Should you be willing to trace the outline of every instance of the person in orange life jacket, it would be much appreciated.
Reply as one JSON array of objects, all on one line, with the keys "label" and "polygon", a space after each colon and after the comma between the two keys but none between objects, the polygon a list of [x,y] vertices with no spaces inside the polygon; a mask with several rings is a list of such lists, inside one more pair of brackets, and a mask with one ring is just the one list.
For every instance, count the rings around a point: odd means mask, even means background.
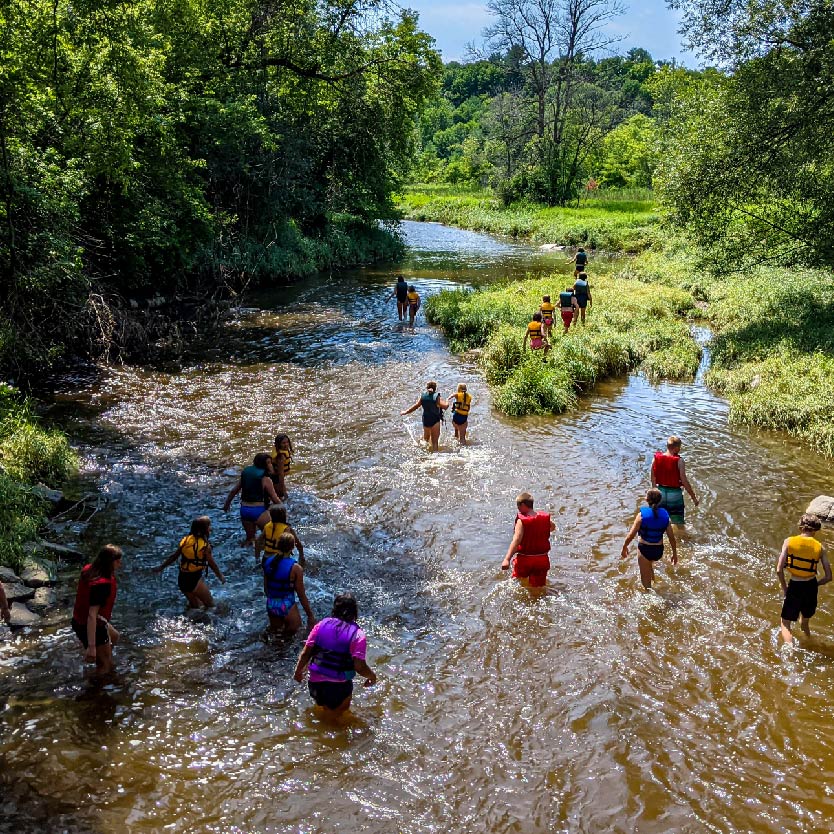
[{"label": "person in orange life jacket", "polygon": [[576,320],[578,314],[583,325],[585,324],[586,309],[589,305],[592,306],[592,301],[591,290],[587,274],[581,269],[572,288],[575,296],[577,307],[574,314],[574,320]]},{"label": "person in orange life jacket", "polygon": [[578,309],[578,303],[572,287],[567,287],[565,291],[560,292],[559,296],[560,308],[560,312],[564,328],[564,334],[567,334]]},{"label": "person in orange life jacket", "polygon": [[667,453],[655,452],[651,469],[652,486],[656,488],[661,492],[662,498],[661,506],[669,513],[672,524],[678,525],[682,527],[685,523],[685,508],[682,489],[686,490],[697,507],[699,501],[687,478],[684,461],[680,456],[682,442],[680,437],[672,435],[667,439]]},{"label": "person in orange life jacket", "polygon": [[255,555],[256,561],[260,561],[261,553],[265,550],[270,553],[277,552],[273,546],[281,534],[285,532],[293,535],[295,547],[298,552],[298,562],[302,568],[305,567],[304,549],[303,544],[292,527],[287,522],[287,510],[282,504],[272,504],[258,519],[257,526],[261,533],[255,541]]},{"label": "person in orange life jacket", "polygon": [[408,305],[408,295],[409,287],[403,275],[398,275],[396,284],[394,289],[386,299],[388,301],[395,297],[397,301],[397,311],[399,321],[403,321],[406,316]]},{"label": "person in orange life jacket", "polygon": [[285,500],[288,496],[286,485],[286,477],[290,472],[294,451],[291,440],[287,434],[283,433],[276,436],[274,442],[274,449],[271,456],[273,471],[270,477],[280,500]]},{"label": "person in orange life jacket", "polygon": [[455,433],[455,437],[462,446],[466,445],[466,433],[468,426],[468,418],[471,407],[472,397],[467,391],[467,387],[465,383],[460,383],[457,388],[457,392],[451,396],[449,400],[452,408],[452,421]]},{"label": "person in orange life jacket", "polygon": [[621,558],[628,558],[628,546],[638,534],[638,563],[642,586],[649,590],[654,579],[653,564],[663,557],[663,534],[668,537],[672,552],[670,561],[673,565],[677,564],[677,544],[669,513],[660,506],[662,499],[660,491],[654,488],[647,491],[646,496],[647,506],[640,509],[622,547]]},{"label": "person in orange life jacket", "polygon": [[409,408],[401,412],[401,416],[407,415],[422,407],[423,411],[422,418],[424,433],[424,441],[431,443],[432,451],[439,451],[439,441],[441,420],[443,419],[443,410],[449,407],[449,402],[441,398],[437,391],[437,382],[429,381],[426,385],[426,390],[415,404]]},{"label": "person in orange life jacket", "polygon": [[193,520],[189,535],[183,538],[174,552],[160,565],[152,570],[159,574],[176,560],[180,560],[178,579],[178,587],[187,599],[190,608],[210,607],[214,605],[213,597],[203,577],[206,569],[210,567],[221,583],[225,584],[225,579],[213,558],[211,547],[208,540],[211,532],[211,520],[206,515]]},{"label": "person in orange life jacket", "polygon": [[549,339],[550,337],[555,315],[555,307],[552,303],[549,295],[542,296],[542,303],[540,307],[540,312],[542,316],[542,329],[544,337]]},{"label": "person in orange life jacket", "polygon": [[306,615],[308,628],[314,626],[316,621],[305,591],[303,569],[292,556],[295,539],[291,533],[285,532],[277,537],[274,551],[265,555],[262,564],[264,579],[264,593],[267,599],[267,611],[269,622],[268,631],[273,634],[282,633],[289,635],[294,634],[302,626],[297,601],[301,603]]},{"label": "person in orange life jacket", "polygon": [[358,607],[354,594],[344,593],[335,597],[331,616],[322,620],[313,627],[299,656],[293,676],[296,681],[301,682],[308,664],[310,668],[308,687],[310,694],[318,705],[335,717],[350,709],[353,689],[353,679],[357,673],[365,678],[364,686],[373,686],[378,678],[366,661],[366,634],[355,624],[358,617]]},{"label": "person in orange life jacket", "polygon": [[526,350],[528,339],[529,337],[531,350],[536,350],[543,349],[543,356],[546,356],[550,348],[549,342],[545,337],[543,332],[542,315],[539,311],[533,314],[531,321],[528,325],[524,336],[522,349]]},{"label": "person in orange life jacket", "polygon": [[[810,638],[809,621],[816,611],[818,587],[832,581],[832,571],[825,548],[815,537],[821,526],[819,517],[804,513],[799,522],[800,535],[787,538],[784,542],[776,567],[784,598],[781,614],[781,634],[786,644],[793,641],[791,626],[799,617],[801,630]],[[823,579],[817,580],[817,567],[821,562],[824,573]],[[785,568],[791,573],[790,583],[785,582]]]},{"label": "person in orange life jacket", "polygon": [[0,617],[5,623],[10,624],[11,618],[11,613],[9,604],[1,581],[0,583]]},{"label": "person in orange life jacket", "polygon": [[263,512],[265,495],[273,503],[281,503],[276,493],[271,478],[273,472],[272,459],[268,453],[260,453],[254,456],[253,464],[243,469],[237,484],[228,494],[223,507],[224,513],[229,511],[234,496],[241,492],[240,513],[241,522],[247,537],[240,545],[244,546],[252,545],[256,534],[256,522]]},{"label": "person in orange life jacket", "polygon": [[97,672],[105,674],[113,670],[112,646],[119,642],[120,634],[111,624],[110,620],[117,592],[116,572],[122,565],[122,549],[110,543],[102,547],[95,559],[82,569],[78,585],[71,623],[71,627],[85,649],[84,661],[96,664]]},{"label": "person in orange life jacket", "polygon": [[409,315],[409,323],[413,333],[414,330],[415,322],[417,313],[421,305],[421,300],[414,285],[409,285],[407,294],[407,298]]},{"label": "person in orange life jacket", "polygon": [[545,587],[546,578],[550,565],[548,554],[550,549],[550,533],[557,528],[549,514],[534,511],[534,499],[530,493],[524,491],[516,498],[517,510],[513,538],[501,565],[501,570],[507,570],[512,562],[513,567],[512,578],[527,579],[531,588]]}]

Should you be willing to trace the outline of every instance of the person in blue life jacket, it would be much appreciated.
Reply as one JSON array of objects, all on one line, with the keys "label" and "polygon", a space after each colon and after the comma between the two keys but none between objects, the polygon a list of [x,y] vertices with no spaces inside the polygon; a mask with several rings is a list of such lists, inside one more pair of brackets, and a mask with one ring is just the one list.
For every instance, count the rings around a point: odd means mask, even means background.
[{"label": "person in blue life jacket", "polygon": [[[576,301],[576,305],[578,314],[582,324],[585,325],[586,310],[588,306],[592,306],[592,296],[588,276],[584,271],[580,271],[576,278],[573,288]],[[576,320],[576,313],[573,319]]]},{"label": "person in blue life jacket", "polygon": [[424,440],[431,444],[432,451],[439,452],[439,441],[441,422],[443,418],[443,411],[449,407],[449,402],[443,399],[437,391],[437,382],[429,381],[426,385],[426,390],[414,405],[401,412],[401,416],[405,416],[415,411],[419,408],[423,409],[422,419]]},{"label": "person in blue life jacket", "polygon": [[228,512],[235,496],[240,492],[240,517],[246,536],[240,546],[251,546],[254,542],[257,530],[257,522],[264,510],[265,498],[272,503],[281,503],[275,490],[272,479],[274,472],[270,453],[260,453],[254,456],[253,464],[244,468],[237,483],[228,494],[223,507],[224,512]]},{"label": "person in blue life jacket", "polygon": [[653,565],[663,557],[664,552],[663,535],[667,535],[671,548],[671,564],[677,564],[677,542],[669,514],[661,505],[662,496],[659,490],[652,488],[647,491],[646,496],[647,506],[641,508],[636,517],[622,547],[621,558],[628,558],[630,544],[638,535],[638,564],[643,588],[650,589],[655,576]]},{"label": "person in blue life jacket", "polygon": [[401,322],[405,320],[408,310],[408,297],[409,287],[403,275],[398,275],[396,284],[394,289],[386,299],[387,302],[396,296],[397,310],[398,318]]},{"label": "person in blue life jacket", "polygon": [[574,321],[578,310],[578,306],[577,301],[573,287],[568,287],[559,293],[560,312],[563,324],[565,336],[569,332],[569,328]]},{"label": "person in blue life jacket", "polygon": [[575,264],[574,277],[585,270],[588,262],[588,256],[584,248],[580,246],[572,259],[566,262],[569,264]]},{"label": "person in blue life jacket", "polygon": [[316,622],[304,585],[304,572],[302,566],[291,556],[295,543],[295,538],[292,533],[284,532],[278,538],[273,551],[265,554],[262,565],[269,623],[268,633],[292,635],[301,628],[301,619],[298,609],[298,601],[304,610],[308,628],[312,628]]}]

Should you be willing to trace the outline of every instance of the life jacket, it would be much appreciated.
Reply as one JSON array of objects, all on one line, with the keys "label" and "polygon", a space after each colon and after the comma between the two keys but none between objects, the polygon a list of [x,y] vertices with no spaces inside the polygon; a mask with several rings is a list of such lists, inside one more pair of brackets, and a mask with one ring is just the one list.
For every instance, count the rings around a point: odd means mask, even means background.
[{"label": "life jacket", "polygon": [[562,309],[568,309],[572,308],[572,300],[574,297],[574,292],[563,291],[559,293],[560,305]]},{"label": "life jacket", "polygon": [[550,514],[542,512],[537,512],[532,515],[517,514],[516,519],[522,522],[523,528],[523,537],[517,552],[521,556],[546,555],[549,551],[551,546],[550,541]]},{"label": "life jacket", "polygon": [[398,281],[395,288],[396,297],[399,302],[406,302],[408,295],[407,282],[402,282]]},{"label": "life jacket", "polygon": [[262,566],[266,583],[267,598],[275,599],[295,594],[294,585],[290,579],[290,575],[296,560],[287,555],[276,554],[265,559]]},{"label": "life jacket", "polygon": [[465,416],[469,414],[472,398],[471,394],[467,392],[457,392],[453,395],[452,408],[452,412]]},{"label": "life jacket", "polygon": [[588,299],[589,285],[587,281],[581,280],[577,280],[574,285],[574,292],[578,302],[585,301]]},{"label": "life jacket", "polygon": [[538,349],[543,346],[542,327],[541,322],[531,321],[527,327],[527,333],[530,338],[531,349]]},{"label": "life jacket", "polygon": [[586,265],[588,260],[587,252],[582,251],[577,253],[575,261],[577,267]]},{"label": "life jacket", "polygon": [[359,630],[358,624],[345,622],[335,617],[329,617],[322,621],[317,632],[310,669],[328,677],[349,680],[347,673],[354,671],[354,660],[350,650],[350,644]]},{"label": "life jacket", "polygon": [[550,302],[543,302],[540,308],[543,318],[543,322],[550,325],[553,321],[555,310],[555,306]]},{"label": "life jacket", "polygon": [[263,480],[266,470],[251,465],[245,468],[241,475],[241,500],[248,503],[261,503],[264,499]]},{"label": "life jacket", "polygon": [[679,488],[682,484],[678,464],[681,456],[668,453],[656,452],[654,456],[653,470],[656,483],[661,486],[668,488]]},{"label": "life jacket", "polygon": [[202,572],[208,564],[207,557],[205,553],[208,543],[205,539],[190,534],[181,540],[179,545],[180,559],[179,571],[187,573]]},{"label": "life jacket", "polygon": [[427,391],[421,395],[421,404],[423,408],[423,413],[424,417],[435,418],[442,418],[442,414],[437,402],[440,395],[436,392],[433,394]]},{"label": "life jacket", "polygon": [[280,450],[274,449],[271,457],[276,469],[276,476],[278,471],[278,463],[282,460],[283,472],[284,476],[290,472],[292,460],[292,455],[290,451],[282,449]]},{"label": "life jacket", "polygon": [[788,538],[787,568],[793,576],[799,579],[806,579],[816,576],[817,566],[821,558],[822,544],[812,537],[798,535]]},{"label": "life jacket", "polygon": [[665,508],[658,508],[656,516],[651,507],[643,507],[640,509],[641,517],[641,524],[639,530],[639,534],[641,539],[650,544],[660,544],[663,539],[663,535],[670,523],[670,516]]},{"label": "life jacket", "polygon": [[275,522],[270,521],[263,527],[264,545],[264,549],[265,553],[272,554],[278,553],[278,540],[282,534],[286,531],[289,525],[285,523]]},{"label": "life jacket", "polygon": [[117,593],[117,586],[115,574],[109,578],[101,577],[92,578],[92,564],[87,564],[83,569],[79,580],[72,618],[76,622],[82,625],[86,624],[88,618],[90,606],[90,597],[92,589],[106,584],[110,589],[106,602],[100,606],[99,615],[109,621],[111,616]]},{"label": "life jacket", "polygon": [[411,306],[419,305],[420,301],[419,293],[413,292],[408,292],[407,295],[407,300]]}]

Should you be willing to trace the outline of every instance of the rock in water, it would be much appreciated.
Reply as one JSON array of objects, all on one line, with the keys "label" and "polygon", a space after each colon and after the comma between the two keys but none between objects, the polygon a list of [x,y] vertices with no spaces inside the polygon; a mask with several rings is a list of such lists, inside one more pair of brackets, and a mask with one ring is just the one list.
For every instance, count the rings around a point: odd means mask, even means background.
[{"label": "rock in water", "polygon": [[46,587],[40,587],[35,590],[34,598],[27,602],[28,609],[33,612],[40,615],[44,614],[47,610],[55,605],[57,598],[57,594],[52,588]]},{"label": "rock in water", "polygon": [[10,626],[13,628],[21,628],[39,623],[41,619],[39,615],[34,613],[21,603],[14,601],[11,605],[11,621]]},{"label": "rock in water", "polygon": [[33,561],[25,564],[20,575],[22,581],[27,587],[34,588],[38,588],[53,585],[54,581],[45,567]]},{"label": "rock in water", "polygon": [[826,496],[819,496],[813,499],[806,510],[806,513],[817,515],[823,523],[834,524],[834,497]]},{"label": "rock in water", "polygon": [[43,540],[39,543],[41,547],[63,560],[69,562],[73,562],[83,564],[87,558],[84,553],[77,549],[64,545]]},{"label": "rock in water", "polygon": [[27,587],[22,584],[14,583],[4,583],[4,588],[7,599],[10,603],[17,601],[21,602],[32,599],[35,594],[35,590]]},{"label": "rock in water", "polygon": [[547,243],[543,244],[539,247],[540,251],[563,251],[566,247],[563,245],[552,243]]}]

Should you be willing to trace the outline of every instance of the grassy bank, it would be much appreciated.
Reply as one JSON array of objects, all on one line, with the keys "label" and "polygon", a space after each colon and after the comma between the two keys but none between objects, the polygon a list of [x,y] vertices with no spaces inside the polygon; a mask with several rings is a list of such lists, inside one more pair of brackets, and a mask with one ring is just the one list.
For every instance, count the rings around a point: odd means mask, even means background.
[{"label": "grassy bank", "polygon": [[535,205],[502,206],[501,202],[487,192],[456,189],[445,187],[412,185],[399,198],[398,207],[407,219],[438,222],[463,228],[530,240],[535,243],[554,243],[572,246],[583,245],[604,250],[636,253],[660,244],[661,237],[659,216],[648,192],[603,195],[590,199],[578,208],[557,208]]},{"label": "grassy bank", "polygon": [[523,336],[532,313],[538,309],[543,294],[556,295],[566,279],[562,274],[551,278],[520,282],[479,292],[446,291],[430,298],[425,306],[428,320],[441,326],[448,335],[454,350],[483,348],[481,359],[487,381],[493,388],[496,406],[507,415],[560,413],[574,406],[578,395],[593,388],[595,381],[641,367],[650,378],[690,379],[697,370],[700,354],[683,317],[696,311],[690,293],[672,287],[653,287],[637,282],[601,276],[592,283],[595,306],[589,314],[587,326],[573,327],[566,337],[561,334],[561,327],[554,327],[551,352],[545,360],[539,352],[522,351]]},{"label": "grassy bank", "polygon": [[57,431],[44,428],[32,410],[31,403],[7,386],[0,385],[0,564],[18,568],[23,557],[23,544],[35,538],[38,530],[46,519],[46,504],[32,487],[40,481],[54,487],[60,484],[75,470],[77,462],[65,436]]}]

